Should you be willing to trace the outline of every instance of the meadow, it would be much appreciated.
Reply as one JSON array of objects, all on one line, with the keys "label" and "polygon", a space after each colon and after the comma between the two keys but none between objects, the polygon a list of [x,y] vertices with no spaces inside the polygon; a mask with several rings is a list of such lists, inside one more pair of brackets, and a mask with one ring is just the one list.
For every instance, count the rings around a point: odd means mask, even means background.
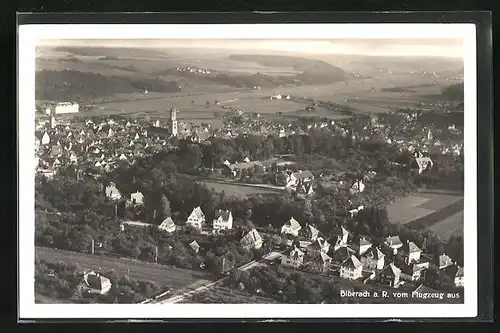
[{"label": "meadow", "polygon": [[442,191],[425,191],[401,199],[387,206],[388,213],[390,222],[404,224],[414,229],[427,228],[433,230],[441,236],[446,238],[453,234],[459,234],[463,232],[463,226],[464,222],[463,215],[463,193],[448,192]]},{"label": "meadow", "polygon": [[208,187],[209,189],[213,189],[217,192],[224,192],[228,196],[235,196],[240,198],[244,198],[257,195],[278,195],[284,192],[278,189],[266,188],[258,187],[249,185],[241,184],[233,184],[211,181],[203,181],[202,183]]}]

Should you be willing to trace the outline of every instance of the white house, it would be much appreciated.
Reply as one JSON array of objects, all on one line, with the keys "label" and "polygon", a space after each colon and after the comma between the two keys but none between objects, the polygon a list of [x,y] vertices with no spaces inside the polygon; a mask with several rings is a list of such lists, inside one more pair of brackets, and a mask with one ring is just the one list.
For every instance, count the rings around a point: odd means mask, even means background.
[{"label": "white house", "polygon": [[295,268],[299,268],[302,264],[304,260],[304,252],[297,248],[298,247],[294,247],[282,255],[281,259],[281,263],[283,266],[287,266]]},{"label": "white house", "polygon": [[453,261],[447,254],[443,253],[437,257],[437,263],[438,269],[442,269],[447,267],[453,265]]},{"label": "white house", "polygon": [[399,236],[390,236],[388,237],[387,237],[384,243],[387,246],[392,250],[394,254],[397,254],[399,247],[400,249],[403,245],[403,244],[400,239]]},{"label": "white house", "polygon": [[378,247],[374,247],[364,253],[361,257],[361,261],[366,269],[369,270],[382,270],[384,266],[385,256],[380,250]]},{"label": "white house", "polygon": [[359,193],[363,192],[365,188],[365,184],[361,181],[363,180],[356,180],[358,181],[354,182],[350,189],[350,192],[353,194]]},{"label": "white house", "polygon": [[140,192],[135,192],[130,195],[130,199],[128,200],[129,204],[134,205],[142,205],[144,202],[144,195]]},{"label": "white house", "polygon": [[215,217],[213,221],[213,229],[215,230],[232,229],[233,219],[233,218],[232,214],[230,210],[223,210],[219,209],[215,214]]},{"label": "white house", "polygon": [[251,229],[240,241],[243,247],[248,249],[251,248],[260,249],[262,246],[262,239],[260,235],[256,230],[257,229]]},{"label": "white house", "polygon": [[372,245],[373,244],[364,237],[362,237],[361,239],[360,237],[359,244],[358,255],[362,255],[367,251],[369,250]]},{"label": "white house", "polygon": [[106,187],[105,192],[107,197],[113,200],[118,200],[122,198],[121,194],[117,188],[116,187],[114,183],[111,183],[110,185]]},{"label": "white house", "polygon": [[95,293],[103,295],[108,293],[111,289],[112,285],[109,279],[103,276],[102,276],[98,273],[93,272],[89,272],[84,275],[84,281],[87,287],[87,290],[91,293]]},{"label": "white house", "polygon": [[321,252],[327,253],[329,251],[330,245],[328,242],[321,237],[318,237],[314,242],[307,246],[307,251],[308,255],[317,255]]},{"label": "white house", "polygon": [[77,103],[67,102],[60,102],[62,103],[58,103],[55,107],[55,114],[61,114],[74,113],[78,113],[79,111],[79,106]]},{"label": "white house", "polygon": [[197,229],[201,229],[206,220],[205,221],[205,216],[200,207],[198,206],[199,207],[194,208],[192,212],[187,219],[186,224],[187,226],[191,226]]},{"label": "white house", "polygon": [[291,217],[289,221],[288,221],[282,226],[281,231],[282,234],[288,234],[292,235],[296,237],[298,236],[299,231],[301,228],[300,224],[292,217]]},{"label": "white house", "polygon": [[163,220],[163,221],[158,227],[159,230],[164,231],[169,233],[173,233],[176,229],[176,226],[174,222],[171,217],[169,217]]},{"label": "white house", "polygon": [[463,287],[464,285],[464,272],[463,268],[457,265],[452,265],[444,269],[445,273],[446,274],[451,278],[455,287]]},{"label": "white house", "polygon": [[328,254],[324,252],[320,252],[319,254],[310,261],[310,266],[309,266],[311,270],[324,273],[328,271],[330,267],[332,260],[332,259]]},{"label": "white house", "polygon": [[318,229],[317,229],[313,226],[309,224],[306,225],[306,230],[307,236],[311,241],[315,241],[318,237],[319,233]]},{"label": "white house", "polygon": [[41,142],[42,145],[46,145],[50,143],[50,137],[47,132],[45,132],[42,137]]},{"label": "white house", "polygon": [[419,262],[422,250],[413,242],[412,241],[408,241],[403,245],[401,250],[406,263],[410,264],[414,262]]},{"label": "white house", "polygon": [[347,279],[354,280],[358,279],[362,277],[362,273],[363,265],[354,255],[350,255],[352,256],[349,258],[341,264],[340,269],[340,276],[343,278]]},{"label": "white house", "polygon": [[417,165],[418,169],[418,173],[420,174],[433,168],[433,161],[428,157],[423,155],[420,151],[418,151],[414,153],[415,159],[415,164]]},{"label": "white house", "polygon": [[348,240],[349,232],[342,226],[337,226],[332,230],[331,234],[337,236],[341,238],[342,243],[347,244]]},{"label": "white house", "polygon": [[392,263],[389,264],[389,265],[384,268],[381,272],[379,276],[380,281],[384,284],[388,285],[392,287],[398,287],[400,282],[401,270]]},{"label": "white house", "polygon": [[251,160],[247,157],[245,157],[243,161],[247,163],[251,162],[249,161]]}]

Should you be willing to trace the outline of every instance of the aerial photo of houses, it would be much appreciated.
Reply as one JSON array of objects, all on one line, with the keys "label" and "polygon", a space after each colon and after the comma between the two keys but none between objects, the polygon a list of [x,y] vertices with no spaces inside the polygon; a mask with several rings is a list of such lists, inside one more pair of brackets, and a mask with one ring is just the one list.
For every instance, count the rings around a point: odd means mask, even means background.
[{"label": "aerial photo of houses", "polygon": [[464,223],[464,64],[461,40],[364,40],[41,40],[36,47],[35,163],[35,303],[119,303],[136,304],[201,303],[329,304],[340,303],[463,303],[464,267],[463,227]]}]

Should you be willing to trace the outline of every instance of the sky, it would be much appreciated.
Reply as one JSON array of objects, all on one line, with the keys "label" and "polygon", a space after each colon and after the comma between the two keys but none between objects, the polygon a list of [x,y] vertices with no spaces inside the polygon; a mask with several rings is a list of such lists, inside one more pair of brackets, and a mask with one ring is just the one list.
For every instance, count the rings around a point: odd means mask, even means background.
[{"label": "sky", "polygon": [[226,49],[232,51],[277,52],[286,52],[316,54],[343,54],[381,56],[426,56],[449,57],[463,57],[464,49],[462,40],[458,39],[347,39],[325,40],[303,40],[283,39],[279,40],[259,39],[229,39],[225,40],[203,39],[158,39],[110,40],[89,39],[85,40],[40,40],[38,46],[88,46],[148,48],[179,48]]}]

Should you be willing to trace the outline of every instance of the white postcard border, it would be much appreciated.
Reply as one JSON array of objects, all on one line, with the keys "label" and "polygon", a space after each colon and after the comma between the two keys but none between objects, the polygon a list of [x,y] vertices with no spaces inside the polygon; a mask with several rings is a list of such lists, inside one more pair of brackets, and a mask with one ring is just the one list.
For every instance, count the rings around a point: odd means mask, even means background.
[{"label": "white postcard border", "polygon": [[[174,25],[57,25],[20,25],[18,31],[18,122],[19,208],[18,217],[19,251],[18,312],[20,319],[49,318],[246,318],[414,318],[427,317],[432,318],[475,317],[477,313],[477,180],[476,81],[476,28],[474,24],[397,24],[237,24],[203,25],[190,24]],[[327,39],[381,39],[404,38],[426,39],[459,38],[464,41],[464,87],[465,91],[464,110],[464,152],[466,157],[464,167],[466,171],[464,197],[464,304],[286,304],[141,304],[34,304],[34,167],[35,61],[35,44],[41,39],[170,39],[174,38],[213,39]]]}]

